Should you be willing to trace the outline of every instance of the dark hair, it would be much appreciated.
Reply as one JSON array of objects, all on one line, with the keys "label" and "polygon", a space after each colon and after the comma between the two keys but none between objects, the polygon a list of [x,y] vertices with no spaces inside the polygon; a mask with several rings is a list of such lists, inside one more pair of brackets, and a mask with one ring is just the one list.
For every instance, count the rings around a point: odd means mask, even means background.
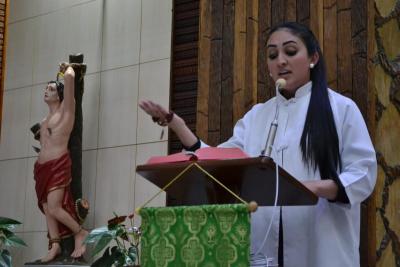
[{"label": "dark hair", "polygon": [[302,40],[306,47],[309,57],[318,52],[319,59],[316,65],[310,71],[310,79],[312,82],[311,96],[303,131],[300,143],[303,159],[307,166],[313,168],[315,172],[318,167],[322,179],[338,179],[337,168],[341,169],[341,157],[340,157],[338,136],[331,106],[329,99],[326,72],[326,68],[322,53],[318,42],[312,31],[305,26],[295,22],[285,22],[274,27],[270,32],[270,34],[283,29],[288,31]]},{"label": "dark hair", "polygon": [[49,81],[48,84],[54,83],[56,86],[57,92],[61,103],[63,101],[64,95],[63,97],[64,88],[64,84],[56,80],[54,81]]}]

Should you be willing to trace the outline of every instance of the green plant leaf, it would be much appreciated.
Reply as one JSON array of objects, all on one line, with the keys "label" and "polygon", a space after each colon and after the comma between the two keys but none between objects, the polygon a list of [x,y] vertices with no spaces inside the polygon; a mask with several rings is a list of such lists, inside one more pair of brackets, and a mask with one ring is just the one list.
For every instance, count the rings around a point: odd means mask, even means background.
[{"label": "green plant leaf", "polygon": [[9,224],[18,225],[22,223],[18,221],[10,218],[4,217],[0,217],[0,225],[4,225]]},{"label": "green plant leaf", "polygon": [[11,236],[7,238],[4,242],[5,245],[11,247],[22,247],[27,246],[25,242],[20,238],[14,234],[14,235]]},{"label": "green plant leaf", "polygon": [[97,255],[100,252],[113,240],[113,237],[110,235],[102,235],[98,241],[97,242],[93,250],[92,255],[93,256]]},{"label": "green plant leaf", "polygon": [[91,231],[87,237],[84,242],[86,244],[90,243],[94,243],[95,245],[92,253],[92,257],[93,257],[103,250],[115,237],[116,239],[116,231],[114,230],[109,230],[107,226],[102,226],[104,227],[97,228]]},{"label": "green plant leaf", "polygon": [[4,217],[0,217],[0,230],[4,229],[11,230],[15,228],[16,226],[21,224],[20,222],[10,218]]},{"label": "green plant leaf", "polygon": [[0,247],[3,243],[4,245],[4,243],[6,239],[5,235],[0,232]]},{"label": "green plant leaf", "polygon": [[109,230],[106,226],[102,226],[104,227],[97,228],[91,231],[87,237],[84,242],[85,244],[98,242],[101,238],[103,236],[112,236],[112,238],[116,237],[116,232],[113,230]]},{"label": "green plant leaf", "polygon": [[12,247],[18,247],[27,246],[23,240],[17,236],[11,231],[6,229],[3,229],[2,231],[3,235],[1,237],[5,237],[4,239],[2,238],[1,239],[5,246]]},{"label": "green plant leaf", "polygon": [[133,260],[131,261],[136,262],[136,260],[138,256],[137,248],[135,247],[130,247],[128,250],[128,256]]},{"label": "green plant leaf", "polygon": [[125,266],[132,266],[134,264],[135,260],[135,258],[132,259],[130,256],[131,255],[125,255],[124,267]]},{"label": "green plant leaf", "polygon": [[11,267],[11,256],[8,250],[2,250],[0,253],[0,267]]},{"label": "green plant leaf", "polygon": [[114,265],[119,267],[124,265],[124,255],[119,248],[120,247],[115,246],[111,248],[111,256]]},{"label": "green plant leaf", "polygon": [[110,250],[108,247],[104,252],[102,256],[103,257],[101,257],[91,264],[91,267],[111,267],[114,262],[113,258],[111,257]]},{"label": "green plant leaf", "polygon": [[118,225],[118,227],[116,229],[116,235],[124,240],[129,242],[129,239],[126,228],[125,229],[125,225]]}]

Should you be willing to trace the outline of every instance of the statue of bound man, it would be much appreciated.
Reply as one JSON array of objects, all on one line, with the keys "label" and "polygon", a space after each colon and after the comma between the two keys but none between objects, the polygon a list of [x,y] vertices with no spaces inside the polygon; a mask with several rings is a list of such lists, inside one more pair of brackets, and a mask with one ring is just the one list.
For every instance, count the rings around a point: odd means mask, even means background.
[{"label": "statue of bound man", "polygon": [[72,178],[71,171],[71,160],[68,148],[69,139],[74,125],[75,117],[75,104],[74,91],[75,73],[72,67],[67,63],[61,63],[58,77],[63,76],[64,80],[64,84],[58,80],[48,82],[44,92],[44,100],[49,108],[49,112],[36,129],[35,136],[40,142],[41,147],[34,168],[34,178],[36,182],[35,188],[37,195],[39,208],[45,214],[47,224],[49,240],[49,249],[47,255],[40,261],[47,262],[54,260],[61,252],[60,239],[74,235],[74,249],[71,255],[74,258],[80,258],[87,249],[83,243],[88,233],[80,226],[81,221],[72,195],[70,186]]}]

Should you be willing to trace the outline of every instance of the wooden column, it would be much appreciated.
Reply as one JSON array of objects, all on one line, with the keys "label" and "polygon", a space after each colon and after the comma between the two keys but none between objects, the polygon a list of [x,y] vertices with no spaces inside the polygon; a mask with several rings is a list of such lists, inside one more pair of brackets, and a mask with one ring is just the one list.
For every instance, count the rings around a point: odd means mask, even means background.
[{"label": "wooden column", "polygon": [[[74,63],[73,67],[75,74],[74,88],[75,104],[75,119],[73,128],[71,132],[68,144],[68,148],[72,162],[71,171],[72,180],[71,181],[71,191],[74,201],[82,197],[82,153],[83,123],[82,102],[84,90],[84,77],[86,73],[86,64],[83,63],[84,58],[83,54],[75,54],[69,56],[69,63]],[[56,258],[55,263],[63,262],[64,264],[67,262],[73,263],[74,261],[70,256],[75,247],[74,241],[74,237],[70,236],[61,240],[61,258]]]},{"label": "wooden column", "polygon": [[73,128],[70,137],[68,145],[72,162],[72,173],[71,190],[74,200],[82,198],[82,143],[83,125],[82,102],[84,90],[84,76],[86,73],[86,66],[83,62],[84,57],[83,54],[78,54],[74,55],[69,55],[69,63],[78,63],[74,64],[75,78],[74,91],[75,99],[75,119]]}]

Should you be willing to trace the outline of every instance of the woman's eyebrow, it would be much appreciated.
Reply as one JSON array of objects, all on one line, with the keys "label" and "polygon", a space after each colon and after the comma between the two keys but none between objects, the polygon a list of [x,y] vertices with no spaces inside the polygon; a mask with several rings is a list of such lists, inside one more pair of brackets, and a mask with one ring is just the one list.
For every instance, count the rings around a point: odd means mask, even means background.
[{"label": "woman's eyebrow", "polygon": [[289,43],[293,43],[297,44],[297,42],[293,40],[290,40],[285,42],[284,41],[283,46],[289,44]]},{"label": "woman's eyebrow", "polygon": [[[285,42],[281,45],[284,46],[288,44],[291,43],[297,44],[297,42],[293,40],[290,40]],[[268,43],[267,48],[272,47],[274,48],[278,46],[275,44],[269,44]]]}]

